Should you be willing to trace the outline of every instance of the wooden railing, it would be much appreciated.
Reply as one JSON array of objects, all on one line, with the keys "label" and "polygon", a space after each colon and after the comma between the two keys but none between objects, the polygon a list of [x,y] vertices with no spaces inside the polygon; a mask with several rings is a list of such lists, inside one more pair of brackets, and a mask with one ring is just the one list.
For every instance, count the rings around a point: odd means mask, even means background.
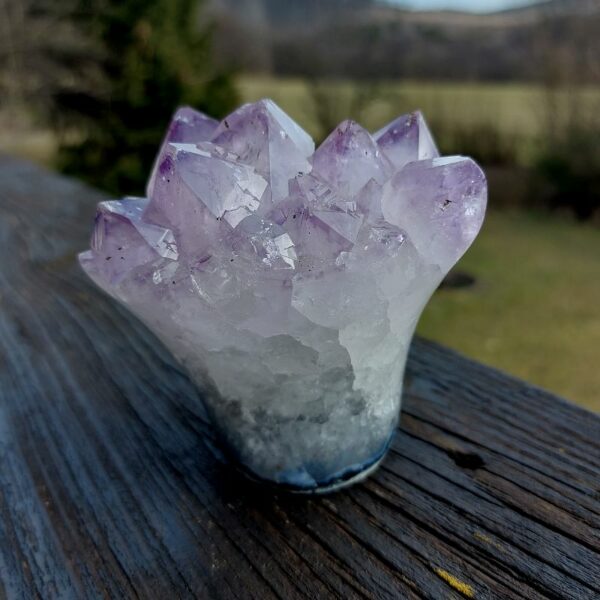
[{"label": "wooden railing", "polygon": [[86,247],[98,192],[23,162],[0,158],[0,598],[285,598],[600,598],[600,418],[548,393],[423,340],[415,339],[409,360],[401,425],[389,454],[379,471],[364,483],[331,496],[311,498],[277,494],[245,482],[220,456],[194,387],[155,338],[143,326],[90,283],[76,265],[75,254]]}]

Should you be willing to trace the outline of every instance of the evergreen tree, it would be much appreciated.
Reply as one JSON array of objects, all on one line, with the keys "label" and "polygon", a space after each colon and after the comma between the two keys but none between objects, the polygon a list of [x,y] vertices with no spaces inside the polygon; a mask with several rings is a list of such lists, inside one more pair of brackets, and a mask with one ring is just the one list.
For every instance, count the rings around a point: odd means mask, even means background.
[{"label": "evergreen tree", "polygon": [[80,84],[54,92],[55,124],[60,133],[59,167],[65,172],[82,178],[93,185],[116,194],[143,194],[145,182],[171,115],[178,105],[187,104],[218,118],[232,109],[238,99],[228,74],[214,72],[210,62],[210,28],[201,26],[198,0],[79,0],[79,7],[74,12],[74,18],[80,29],[96,42],[94,52],[82,58],[76,70],[86,72]]}]

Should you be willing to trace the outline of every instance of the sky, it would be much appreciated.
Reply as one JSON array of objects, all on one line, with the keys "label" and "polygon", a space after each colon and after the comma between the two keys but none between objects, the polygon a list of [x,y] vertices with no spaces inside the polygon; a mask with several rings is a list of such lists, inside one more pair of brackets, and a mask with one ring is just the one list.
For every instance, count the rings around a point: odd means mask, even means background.
[{"label": "sky", "polygon": [[418,10],[437,9],[444,9],[467,10],[478,12],[489,12],[526,5],[535,3],[533,0],[393,0],[397,4]]}]

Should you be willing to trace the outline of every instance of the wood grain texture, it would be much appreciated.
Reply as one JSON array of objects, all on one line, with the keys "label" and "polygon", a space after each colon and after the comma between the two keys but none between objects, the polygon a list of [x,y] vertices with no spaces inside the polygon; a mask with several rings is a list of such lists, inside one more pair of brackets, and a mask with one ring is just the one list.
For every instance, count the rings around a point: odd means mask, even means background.
[{"label": "wood grain texture", "polygon": [[409,362],[401,428],[381,469],[368,481],[342,493],[320,498],[294,497],[263,490],[241,479],[218,452],[196,390],[151,333],[88,281],[75,264],[76,252],[86,247],[98,193],[27,164],[0,158],[0,598],[225,598],[553,598],[588,599],[600,597],[600,418],[545,392],[422,340],[415,340]]}]

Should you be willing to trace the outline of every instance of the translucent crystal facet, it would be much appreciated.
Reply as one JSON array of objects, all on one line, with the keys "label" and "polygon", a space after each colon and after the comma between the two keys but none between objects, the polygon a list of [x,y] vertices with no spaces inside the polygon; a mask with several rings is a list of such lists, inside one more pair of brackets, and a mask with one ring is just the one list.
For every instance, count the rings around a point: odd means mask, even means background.
[{"label": "translucent crystal facet", "polygon": [[269,195],[275,201],[287,195],[289,180],[299,173],[304,173],[310,170],[309,159],[314,151],[314,143],[311,137],[303,130],[271,100],[262,100],[256,103],[244,105],[222,121],[212,136],[212,140],[215,144],[220,145],[234,153],[241,163],[251,166],[269,182]]},{"label": "translucent crystal facet", "polygon": [[148,182],[147,191],[148,196],[152,195],[157,170],[164,158],[165,153],[168,152],[170,143],[196,143],[210,139],[214,131],[218,125],[217,121],[200,112],[196,111],[189,107],[181,107],[174,114],[164,139]]},{"label": "translucent crystal facet", "polygon": [[99,203],[90,250],[80,255],[80,263],[97,284],[126,305],[160,337],[202,390],[205,404],[228,449],[252,476],[300,490],[321,490],[339,486],[365,473],[382,458],[398,420],[403,370],[410,340],[422,309],[441,280],[477,236],[486,208],[486,181],[481,169],[467,157],[440,157],[421,113],[403,115],[373,135],[352,121],[342,122],[315,152],[311,137],[269,99],[243,106],[219,123],[187,107],[177,111],[160,149],[148,185],[148,197]]},{"label": "translucent crystal facet", "polygon": [[421,111],[415,112],[400,116],[374,134],[374,138],[379,146],[393,163],[395,168],[399,169],[410,162],[439,157],[439,153]]}]

